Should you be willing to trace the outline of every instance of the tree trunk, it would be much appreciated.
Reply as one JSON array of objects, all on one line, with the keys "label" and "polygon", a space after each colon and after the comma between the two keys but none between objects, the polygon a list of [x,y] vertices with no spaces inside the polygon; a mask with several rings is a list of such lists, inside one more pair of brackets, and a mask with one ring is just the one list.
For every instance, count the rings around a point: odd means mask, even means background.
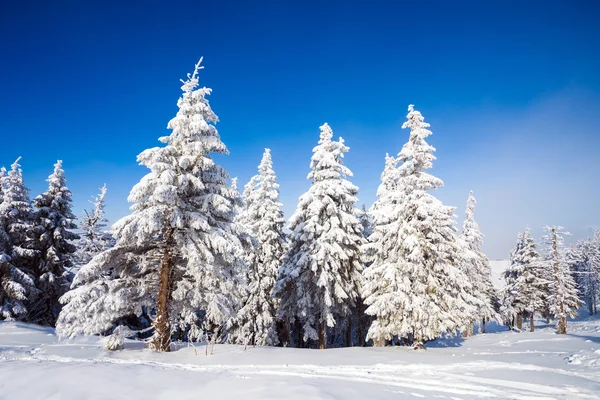
[{"label": "tree trunk", "polygon": [[319,349],[325,349],[326,347],[326,326],[324,321],[319,322],[318,341],[318,345]]},{"label": "tree trunk", "polygon": [[416,350],[424,350],[425,348],[422,339],[419,337],[415,337],[414,340],[413,345],[413,349]]},{"label": "tree trunk", "polygon": [[346,344],[345,342],[346,347],[352,347],[352,329],[351,318],[349,317],[347,318],[346,337]]},{"label": "tree trunk", "polygon": [[559,334],[566,334],[567,332],[567,323],[566,316],[562,315],[559,318],[557,330],[558,335]]},{"label": "tree trunk", "polygon": [[486,333],[486,320],[484,317],[482,320],[481,331],[481,333]]},{"label": "tree trunk", "polygon": [[534,327],[534,313],[530,313],[530,332],[534,332],[535,328]]},{"label": "tree trunk", "polygon": [[171,276],[173,264],[172,254],[173,248],[173,238],[174,228],[168,228],[166,233],[165,242],[165,247],[161,263],[159,288],[156,320],[154,321],[155,333],[153,340],[153,346],[156,351],[163,352],[170,352],[171,330],[168,311],[171,298],[172,286]]},{"label": "tree trunk", "polygon": [[357,328],[358,340],[358,344],[359,348],[364,346],[364,341],[363,326],[363,318],[362,301],[360,300],[358,301],[357,310]]},{"label": "tree trunk", "polygon": [[521,312],[517,314],[517,329],[520,331],[518,332],[522,331],[523,325],[523,316]]},{"label": "tree trunk", "polygon": [[299,321],[296,321],[297,339],[297,346],[298,348],[302,348],[304,347],[303,338],[303,334],[302,327]]}]

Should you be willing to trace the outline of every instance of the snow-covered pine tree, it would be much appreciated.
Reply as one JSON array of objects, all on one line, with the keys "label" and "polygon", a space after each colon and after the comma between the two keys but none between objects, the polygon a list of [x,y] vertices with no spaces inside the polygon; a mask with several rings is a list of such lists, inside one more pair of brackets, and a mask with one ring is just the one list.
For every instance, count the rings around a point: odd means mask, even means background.
[{"label": "snow-covered pine tree", "polygon": [[19,319],[28,321],[27,308],[27,300],[36,296],[38,292],[33,279],[33,271],[29,268],[36,254],[33,248],[33,212],[28,190],[24,185],[21,168],[19,164],[20,156],[12,165],[8,173],[3,167],[0,174],[0,190],[2,195],[0,201],[0,305],[1,309],[0,319]]},{"label": "snow-covered pine tree", "polygon": [[183,94],[177,103],[179,111],[167,126],[172,130],[171,135],[158,139],[167,145],[146,150],[138,156],[138,162],[151,170],[132,190],[129,197],[133,212],[116,223],[113,228],[117,241],[115,246],[99,254],[76,274],[74,284],[75,288],[61,299],[66,303],[57,325],[57,333],[61,336],[73,336],[80,333],[97,334],[107,332],[129,316],[141,317],[147,315],[152,318],[155,331],[151,344],[157,351],[168,351],[172,332],[185,330],[189,338],[198,338],[203,328],[216,335],[226,326],[239,304],[239,271],[243,269],[243,251],[239,236],[241,230],[233,221],[237,194],[230,186],[228,173],[212,159],[211,155],[229,153],[214,125],[218,119],[211,109],[205,96],[211,93],[211,88],[198,88],[198,74],[201,60],[182,85]]},{"label": "snow-covered pine tree", "polygon": [[[393,223],[398,220],[398,213],[401,208],[401,191],[397,190],[397,184],[399,173],[397,167],[398,161],[393,157],[386,153],[384,170],[381,175],[381,182],[377,191],[377,199],[369,210],[369,216],[371,217],[370,232],[366,235],[367,241],[363,247],[364,257],[365,262],[371,264],[375,259],[380,248],[380,242],[388,231],[394,229]],[[368,290],[362,296],[368,295],[371,293],[367,287],[363,287],[363,290]],[[373,282],[376,286],[378,282]]]},{"label": "snow-covered pine tree", "polygon": [[593,238],[579,241],[576,245],[566,249],[565,256],[566,261],[569,265],[575,280],[581,300],[587,304],[588,310],[590,315],[596,314],[597,310],[597,302],[600,295],[600,231],[597,231]]},{"label": "snow-covered pine tree", "polygon": [[497,296],[491,280],[491,268],[487,256],[482,252],[481,247],[483,244],[483,236],[474,217],[474,212],[476,201],[472,191],[471,191],[468,198],[466,212],[466,217],[464,221],[461,238],[466,247],[463,256],[463,271],[469,279],[472,287],[472,294],[479,300],[482,305],[478,307],[474,316],[476,322],[480,324],[480,330],[485,332],[485,325],[486,321],[497,320],[498,316],[494,308],[494,304]]},{"label": "snow-covered pine tree", "polygon": [[34,245],[33,229],[34,225],[34,214],[29,196],[29,191],[25,185],[23,179],[21,167],[19,163],[21,156],[11,166],[11,168],[3,179],[3,201],[0,205],[0,219],[7,234],[10,245],[10,254],[13,264],[29,275],[33,277],[33,271],[31,265],[38,252],[33,249]]},{"label": "snow-covered pine tree", "polygon": [[501,294],[502,301],[501,310],[501,314],[510,330],[516,326],[520,331],[522,328],[522,313],[524,305],[519,302],[520,298],[518,295],[519,291],[517,285],[517,281],[519,277],[523,272],[523,266],[521,262],[522,252],[525,245],[523,233],[519,233],[515,247],[511,250],[508,267],[503,273],[505,284]]},{"label": "snow-covered pine tree", "polygon": [[75,217],[71,210],[71,193],[67,187],[61,159],[54,166],[54,170],[47,180],[49,184],[48,190],[35,198],[32,202],[36,209],[35,220],[35,244],[38,255],[33,268],[35,283],[41,293],[29,304],[29,321],[43,325],[54,326],[58,317],[61,306],[59,299],[69,288],[72,279],[73,255],[77,248],[72,242],[80,237],[70,230],[78,227],[74,224]]},{"label": "snow-covered pine tree", "polygon": [[318,348],[325,348],[327,327],[334,327],[339,320],[349,316],[356,304],[360,287],[362,265],[360,248],[364,241],[362,237],[362,226],[356,216],[355,204],[358,188],[347,180],[353,174],[343,163],[344,154],[349,150],[341,137],[337,142],[332,140],[333,133],[328,124],[323,124],[321,128],[319,144],[313,150],[311,161],[311,171],[307,178],[313,180],[309,191],[301,196],[296,210],[290,221],[291,241],[278,274],[275,293],[280,300],[280,315],[284,320],[297,321],[297,332],[304,339],[318,340]]},{"label": "snow-covered pine tree", "polygon": [[548,247],[544,267],[545,271],[552,276],[549,286],[550,290],[549,300],[550,312],[557,321],[557,334],[567,334],[567,317],[572,318],[578,316],[577,309],[583,305],[579,299],[577,288],[574,280],[570,272],[569,265],[565,258],[564,239],[565,235],[571,234],[563,231],[563,227],[559,226],[546,226],[544,240]]},{"label": "snow-covered pine tree", "polygon": [[542,315],[547,307],[548,295],[548,286],[549,282],[546,278],[544,268],[537,250],[535,241],[531,235],[529,229],[526,229],[523,238],[523,248],[519,255],[519,260],[522,266],[522,273],[518,276],[515,284],[518,298],[517,302],[522,305],[522,312],[527,312],[530,324],[530,331],[534,332],[534,318],[535,314]]},{"label": "snow-covered pine tree", "polygon": [[510,264],[504,274],[506,284],[503,294],[503,316],[511,328],[516,327],[521,332],[523,328],[523,316],[525,312],[529,315],[531,332],[534,328],[533,319],[536,313],[543,316],[547,307],[548,289],[548,281],[534,240],[530,233],[530,229],[526,229],[524,234],[519,234],[516,246],[511,253]]},{"label": "snow-covered pine tree", "polygon": [[104,208],[105,206],[105,199],[107,191],[106,184],[100,189],[100,193],[89,202],[93,205],[92,211],[84,210],[85,216],[82,217],[79,227],[82,232],[81,237],[77,245],[77,251],[75,255],[75,259],[78,266],[86,265],[96,255],[111,246],[113,240],[111,235],[105,229],[107,225],[108,221],[105,216]]},{"label": "snow-covered pine tree", "polygon": [[[354,314],[352,318],[356,321],[356,334],[358,341],[358,346],[360,347],[364,346],[365,342],[366,331],[372,322],[372,317],[364,313],[366,307],[361,293],[359,296]],[[364,268],[370,267],[371,262],[367,259],[369,258],[366,252],[368,240],[373,231],[372,224],[373,224],[371,215],[364,204],[358,214],[358,218],[363,228],[362,232],[365,244],[362,247],[362,253]]]},{"label": "snow-covered pine tree", "polygon": [[[400,338],[413,337],[415,348],[423,348],[424,341],[435,339],[444,333],[451,333],[465,326],[474,313],[478,300],[469,294],[470,286],[467,278],[458,266],[460,246],[457,242],[453,208],[445,206],[428,191],[441,187],[443,182],[426,172],[432,165],[434,148],[424,141],[431,133],[421,114],[410,104],[406,121],[402,128],[410,128],[410,138],[397,157],[403,165],[394,173],[393,161],[386,162],[386,170],[382,177],[383,193],[379,197],[374,216],[374,231],[369,240],[373,263],[364,273],[365,280],[364,289],[365,302],[368,306],[366,313],[376,318],[369,330],[367,337],[373,339],[376,345],[380,345],[396,336]],[[385,182],[395,182],[389,189]]]},{"label": "snow-covered pine tree", "polygon": [[285,220],[279,199],[279,186],[273,169],[270,149],[265,149],[263,156],[258,168],[258,174],[252,178],[244,193],[244,205],[242,213],[245,227],[256,241],[255,257],[248,275],[248,292],[245,296],[244,305],[238,313],[236,320],[236,343],[266,346],[273,346],[279,343],[276,326],[277,320],[277,305],[272,293],[285,244],[285,237],[283,230]]},{"label": "snow-covered pine tree", "polygon": [[[25,302],[29,293],[34,289],[34,284],[32,279],[13,264],[10,256],[11,250],[11,245],[9,236],[5,230],[4,217],[0,216],[0,257],[0,320],[12,320],[26,316]],[[2,210],[2,203],[4,203],[4,189],[7,182],[7,176],[5,168],[3,166],[0,170],[0,210]]]}]

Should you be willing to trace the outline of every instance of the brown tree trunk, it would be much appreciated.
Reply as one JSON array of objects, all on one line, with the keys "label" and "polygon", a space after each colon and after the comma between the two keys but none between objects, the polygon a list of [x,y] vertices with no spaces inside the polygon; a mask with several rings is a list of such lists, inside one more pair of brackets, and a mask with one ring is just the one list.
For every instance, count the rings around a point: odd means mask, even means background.
[{"label": "brown tree trunk", "polygon": [[415,336],[413,344],[413,349],[416,350],[424,350],[425,348],[421,338]]},{"label": "brown tree trunk", "polygon": [[297,331],[297,344],[298,348],[304,348],[303,333],[301,324],[297,321],[296,323]]},{"label": "brown tree trunk", "polygon": [[481,331],[481,333],[486,333],[486,320],[484,317],[482,320]]},{"label": "brown tree trunk", "polygon": [[530,332],[534,332],[535,328],[534,327],[534,314],[532,311],[530,314]]},{"label": "brown tree trunk", "polygon": [[567,323],[566,316],[562,315],[559,318],[559,320],[557,330],[557,334],[566,334],[567,332]]},{"label": "brown tree trunk", "polygon": [[465,328],[466,329],[462,332],[462,336],[464,337],[468,337],[473,336],[473,327],[474,326],[470,325]]},{"label": "brown tree trunk", "polygon": [[358,342],[358,346],[363,348],[364,344],[363,323],[363,318],[362,301],[360,300],[358,301],[357,310],[357,326]]},{"label": "brown tree trunk", "polygon": [[346,347],[351,347],[352,345],[352,328],[351,319],[349,316],[347,320],[346,335]]},{"label": "brown tree trunk", "polygon": [[161,263],[159,289],[157,301],[157,314],[154,322],[155,330],[153,341],[153,346],[156,351],[163,352],[170,352],[171,330],[168,312],[172,289],[171,275],[173,264],[172,254],[173,248],[173,228],[169,228],[166,233],[165,242],[165,247]]},{"label": "brown tree trunk", "polygon": [[325,323],[326,322],[322,321],[319,323],[318,334],[318,348],[321,349],[325,349],[327,344],[326,343],[326,328]]},{"label": "brown tree trunk", "polygon": [[518,313],[517,316],[517,329],[520,331],[522,331],[523,325],[523,317],[522,313]]}]

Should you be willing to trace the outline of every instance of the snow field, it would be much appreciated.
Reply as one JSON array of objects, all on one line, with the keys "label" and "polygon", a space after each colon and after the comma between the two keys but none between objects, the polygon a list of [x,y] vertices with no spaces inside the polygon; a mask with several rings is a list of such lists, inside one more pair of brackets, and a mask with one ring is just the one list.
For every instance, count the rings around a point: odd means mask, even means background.
[{"label": "snow field", "polygon": [[429,343],[427,351],[416,351],[403,347],[373,348],[349,348],[320,350],[268,347],[248,347],[232,345],[215,345],[213,354],[206,356],[203,344],[192,347],[181,344],[176,352],[158,353],[144,349],[141,342],[127,341],[123,351],[109,352],[104,349],[104,339],[96,337],[82,337],[70,340],[59,340],[52,329],[19,323],[0,322],[0,399],[195,399],[202,397],[231,399],[394,399],[600,399],[600,320],[570,321],[568,336],[557,336],[554,328],[541,325],[536,333],[507,332],[503,327],[491,327],[495,332],[464,339],[451,338]]}]

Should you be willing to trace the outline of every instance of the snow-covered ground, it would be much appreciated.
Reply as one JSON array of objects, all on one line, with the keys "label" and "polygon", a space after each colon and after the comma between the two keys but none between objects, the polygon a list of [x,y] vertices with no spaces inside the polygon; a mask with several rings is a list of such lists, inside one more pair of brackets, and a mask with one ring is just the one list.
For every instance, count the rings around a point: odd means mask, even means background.
[{"label": "snow-covered ground", "polygon": [[215,345],[213,355],[205,356],[205,346],[183,347],[171,353],[159,354],[143,349],[140,342],[128,341],[124,351],[111,352],[104,350],[102,339],[90,337],[68,341],[58,340],[52,329],[18,323],[0,322],[0,399],[196,399],[200,398],[225,399],[468,399],[486,398],[507,399],[600,399],[600,319],[586,320],[569,323],[570,333],[564,336],[555,335],[553,327],[543,327],[535,333],[511,333],[498,326],[495,332],[466,339],[455,338],[429,343],[427,351],[414,351],[404,347],[386,348],[355,348],[319,350],[276,348],[247,348],[230,345]]}]

